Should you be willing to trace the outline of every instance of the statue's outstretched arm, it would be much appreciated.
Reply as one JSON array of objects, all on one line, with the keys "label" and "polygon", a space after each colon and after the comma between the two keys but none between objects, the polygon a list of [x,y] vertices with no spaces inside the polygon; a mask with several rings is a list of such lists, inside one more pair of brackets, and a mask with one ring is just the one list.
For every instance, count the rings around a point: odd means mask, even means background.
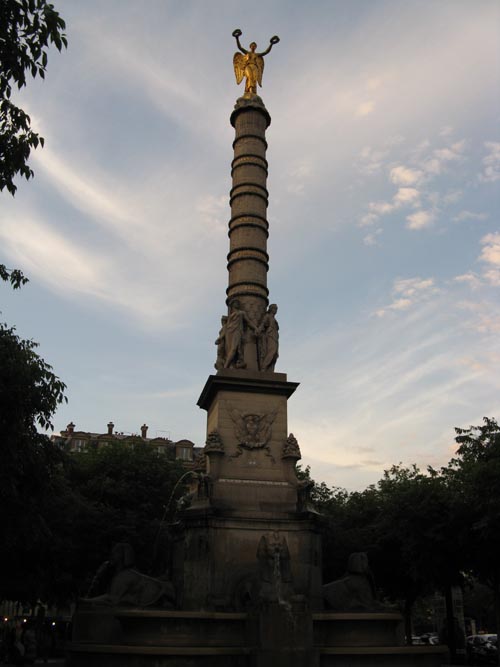
[{"label": "statue's outstretched arm", "polygon": [[238,49],[244,54],[247,54],[248,52],[241,44],[239,38],[243,32],[239,29],[235,29],[232,34],[235,38],[236,40]]},{"label": "statue's outstretched arm", "polygon": [[243,311],[242,310],[243,315],[243,318],[250,328],[255,332],[257,331],[258,327],[256,323]]},{"label": "statue's outstretched arm", "polygon": [[256,54],[262,57],[268,54],[271,50],[274,44],[276,44],[280,41],[279,37],[275,35],[270,39],[270,43],[268,48],[263,52]]}]

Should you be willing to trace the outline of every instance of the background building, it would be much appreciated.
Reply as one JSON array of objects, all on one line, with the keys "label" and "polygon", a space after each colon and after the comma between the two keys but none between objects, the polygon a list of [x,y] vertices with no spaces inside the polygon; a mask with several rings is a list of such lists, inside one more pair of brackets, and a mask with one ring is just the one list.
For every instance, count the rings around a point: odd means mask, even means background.
[{"label": "background building", "polygon": [[119,442],[126,446],[133,446],[139,442],[145,442],[162,454],[166,454],[182,461],[188,468],[192,465],[195,459],[202,451],[203,447],[196,447],[192,441],[184,439],[175,442],[165,437],[147,437],[148,426],[144,424],[140,428],[141,434],[126,434],[122,432],[115,432],[114,423],[110,421],[107,425],[107,432],[99,433],[77,430],[74,423],[70,422],[60,434],[51,436],[52,441],[64,447],[71,452],[80,452],[89,447],[99,448],[111,443]]}]

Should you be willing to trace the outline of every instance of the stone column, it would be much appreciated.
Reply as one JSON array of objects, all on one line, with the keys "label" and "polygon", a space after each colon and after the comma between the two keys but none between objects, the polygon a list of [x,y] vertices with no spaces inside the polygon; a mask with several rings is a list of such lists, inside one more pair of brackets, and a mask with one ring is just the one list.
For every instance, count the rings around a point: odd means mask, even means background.
[{"label": "stone column", "polygon": [[[269,257],[267,253],[268,224],[267,219],[268,193],[266,186],[267,180],[267,169],[265,132],[270,123],[271,119],[260,97],[254,95],[250,98],[239,98],[231,117],[231,123],[235,129],[234,154],[232,165],[232,188],[230,194],[231,218],[229,224],[230,250],[227,259],[229,277],[226,302],[229,306],[233,301],[238,300],[240,305],[252,322],[258,325],[262,319],[268,304],[267,274]],[[252,332],[248,329],[245,336],[244,347],[244,358],[247,370],[258,370],[256,339]]]}]

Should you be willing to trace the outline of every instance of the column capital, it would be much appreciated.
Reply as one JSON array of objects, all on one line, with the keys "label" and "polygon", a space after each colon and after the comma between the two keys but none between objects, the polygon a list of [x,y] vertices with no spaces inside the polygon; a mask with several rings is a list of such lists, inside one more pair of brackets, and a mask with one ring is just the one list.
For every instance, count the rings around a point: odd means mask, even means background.
[{"label": "column capital", "polygon": [[235,127],[236,119],[239,114],[246,111],[258,111],[263,114],[266,119],[266,129],[271,123],[271,117],[265,106],[265,105],[261,97],[257,95],[252,95],[250,96],[243,96],[237,99],[233,112],[231,113],[230,120],[232,126]]}]

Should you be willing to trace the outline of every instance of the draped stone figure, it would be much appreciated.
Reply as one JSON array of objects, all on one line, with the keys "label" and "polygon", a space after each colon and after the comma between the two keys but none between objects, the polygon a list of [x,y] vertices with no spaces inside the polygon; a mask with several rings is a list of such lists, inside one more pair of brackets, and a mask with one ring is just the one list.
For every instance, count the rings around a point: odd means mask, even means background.
[{"label": "draped stone figure", "polygon": [[231,303],[225,330],[225,359],[224,368],[245,368],[246,365],[243,356],[243,339],[245,324],[249,327],[256,333],[257,330],[255,325],[241,308],[239,300],[235,300]]},{"label": "draped stone figure", "polygon": [[263,318],[261,323],[258,329],[259,361],[260,370],[265,371],[273,371],[279,355],[279,326],[275,316],[277,312],[278,308],[276,304],[271,304]]},{"label": "draped stone figure", "polygon": [[228,317],[223,315],[221,318],[221,328],[218,336],[215,342],[217,346],[217,356],[216,361],[214,365],[217,370],[223,369],[225,361],[226,355],[226,329]]},{"label": "draped stone figure", "polygon": [[257,94],[257,84],[262,87],[262,77],[264,69],[264,56],[268,54],[271,50],[273,45],[279,42],[279,37],[273,36],[270,40],[269,46],[264,52],[256,53],[257,44],[253,41],[250,45],[250,50],[245,49],[241,44],[239,38],[242,34],[241,30],[237,29],[231,34],[235,37],[239,51],[234,54],[233,61],[234,69],[237,83],[240,84],[243,78],[246,77],[245,90],[245,95],[249,96]]}]

